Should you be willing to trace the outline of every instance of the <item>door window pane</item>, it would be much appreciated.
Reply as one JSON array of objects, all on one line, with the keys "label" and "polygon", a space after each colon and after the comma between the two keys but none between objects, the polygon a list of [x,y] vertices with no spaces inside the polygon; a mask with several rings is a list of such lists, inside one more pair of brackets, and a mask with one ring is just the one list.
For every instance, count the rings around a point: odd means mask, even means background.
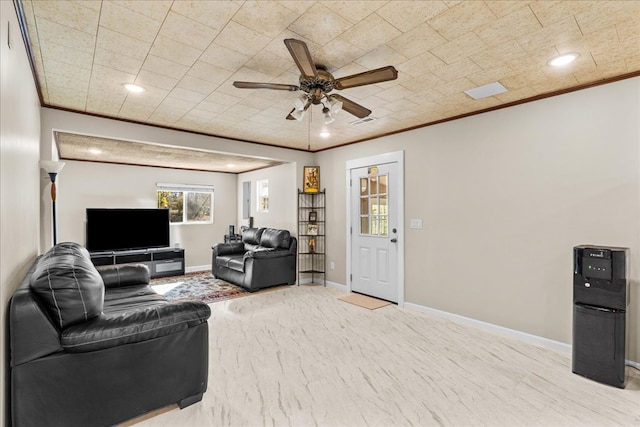
[{"label": "door window pane", "polygon": [[[360,178],[360,232],[362,235],[383,236],[388,236],[388,175],[371,175],[365,178]],[[377,168],[370,168],[370,170],[374,169],[377,173]]]}]

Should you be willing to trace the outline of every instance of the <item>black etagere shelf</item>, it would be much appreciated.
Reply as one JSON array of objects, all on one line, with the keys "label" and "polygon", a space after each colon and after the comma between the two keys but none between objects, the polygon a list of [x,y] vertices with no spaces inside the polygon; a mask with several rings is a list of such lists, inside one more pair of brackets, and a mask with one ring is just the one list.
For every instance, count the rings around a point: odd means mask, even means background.
[{"label": "black etagere shelf", "polygon": [[304,192],[298,189],[298,284],[300,284],[302,278],[311,278],[311,283],[316,283],[316,279],[322,279],[322,284],[326,286],[326,262],[325,258],[326,238],[326,195],[325,191],[311,192]]}]

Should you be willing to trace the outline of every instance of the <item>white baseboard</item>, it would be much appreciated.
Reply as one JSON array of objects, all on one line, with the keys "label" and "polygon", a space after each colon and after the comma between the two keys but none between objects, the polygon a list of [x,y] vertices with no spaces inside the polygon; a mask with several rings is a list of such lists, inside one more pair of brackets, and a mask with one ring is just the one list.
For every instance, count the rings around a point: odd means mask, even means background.
[{"label": "white baseboard", "polygon": [[185,269],[185,273],[189,273],[198,272],[209,270],[211,269],[211,265],[203,265],[199,266],[194,266],[186,267]]},{"label": "white baseboard", "polygon": [[[329,287],[341,290],[342,291],[347,292],[347,288],[346,285],[344,285],[334,282],[326,281],[326,286]],[[310,277],[308,278],[304,278],[297,283],[301,285],[312,283],[312,279]]]},{"label": "white baseboard", "polygon": [[[404,307],[431,314],[460,323],[480,328],[500,335],[509,337],[538,346],[555,350],[566,353],[571,353],[573,347],[569,344],[504,327],[486,322],[431,308],[412,303],[405,302]],[[640,362],[630,360],[626,360],[625,364],[640,370]]]}]

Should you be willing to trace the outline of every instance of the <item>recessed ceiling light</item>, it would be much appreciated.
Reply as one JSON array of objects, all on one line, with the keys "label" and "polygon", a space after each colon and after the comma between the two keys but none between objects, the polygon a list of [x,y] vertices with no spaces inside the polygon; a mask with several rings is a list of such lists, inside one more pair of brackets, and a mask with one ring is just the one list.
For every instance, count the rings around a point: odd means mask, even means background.
[{"label": "recessed ceiling light", "polygon": [[235,164],[231,163],[229,163],[225,165],[229,168],[234,168],[235,166]]},{"label": "recessed ceiling light", "polygon": [[93,154],[97,155],[102,153],[102,150],[95,148],[90,148],[88,151],[92,154]]},{"label": "recessed ceiling light", "polygon": [[144,88],[138,85],[134,84],[125,84],[123,85],[129,92],[138,93],[143,92],[146,90]]},{"label": "recessed ceiling light", "polygon": [[329,132],[325,131],[324,131],[320,133],[320,136],[324,138],[328,138],[331,134]]},{"label": "recessed ceiling light", "polygon": [[548,61],[548,64],[555,67],[561,67],[567,65],[572,62],[580,56],[578,53],[566,53],[568,54],[563,54],[555,57]]}]

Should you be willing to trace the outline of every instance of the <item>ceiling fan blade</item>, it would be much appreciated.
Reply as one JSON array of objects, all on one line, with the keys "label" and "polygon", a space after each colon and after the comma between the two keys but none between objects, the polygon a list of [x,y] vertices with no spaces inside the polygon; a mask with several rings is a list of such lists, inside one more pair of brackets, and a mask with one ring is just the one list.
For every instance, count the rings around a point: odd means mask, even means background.
[{"label": "ceiling fan blade", "polygon": [[299,87],[294,85],[280,84],[268,83],[252,82],[236,81],[232,84],[237,88],[252,89],[267,89],[280,90],[295,91],[299,90]]},{"label": "ceiling fan blade", "polygon": [[336,79],[334,83],[335,88],[340,90],[359,86],[388,81],[396,79],[398,74],[396,69],[392,66],[384,67]]},{"label": "ceiling fan blade", "polygon": [[310,53],[306,44],[302,41],[295,39],[285,39],[284,42],[301,73],[303,77],[310,79],[318,77],[318,73]]},{"label": "ceiling fan blade", "polygon": [[342,96],[337,94],[333,94],[332,97],[342,102],[342,109],[355,116],[359,118],[364,118],[371,114],[371,110],[368,109],[359,104],[356,103]]}]

